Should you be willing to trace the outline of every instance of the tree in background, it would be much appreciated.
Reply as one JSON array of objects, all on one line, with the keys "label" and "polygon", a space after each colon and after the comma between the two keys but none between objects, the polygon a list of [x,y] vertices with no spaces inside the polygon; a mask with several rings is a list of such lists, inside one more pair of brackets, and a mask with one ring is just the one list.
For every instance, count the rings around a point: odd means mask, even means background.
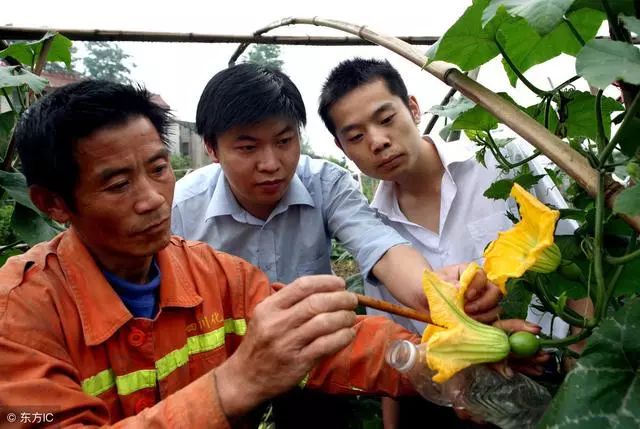
[{"label": "tree in background", "polygon": [[281,49],[279,45],[254,44],[248,52],[241,57],[241,62],[245,63],[249,62],[258,64],[276,69],[281,71],[284,62],[280,57],[281,53]]},{"label": "tree in background", "polygon": [[[85,74],[93,78],[107,80],[122,83],[131,83],[130,74],[131,70],[127,64],[126,64],[131,56],[127,54],[116,43],[102,42],[89,42],[85,44],[87,51],[87,55],[82,60],[85,70]],[[137,66],[131,63],[130,67],[133,68]]]}]

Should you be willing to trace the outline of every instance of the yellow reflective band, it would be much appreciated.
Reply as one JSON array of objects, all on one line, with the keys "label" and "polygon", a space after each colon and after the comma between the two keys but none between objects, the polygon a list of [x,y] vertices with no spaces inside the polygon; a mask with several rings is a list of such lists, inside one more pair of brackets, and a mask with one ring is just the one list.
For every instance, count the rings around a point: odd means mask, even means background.
[{"label": "yellow reflective band", "polygon": [[178,368],[186,364],[189,360],[189,356],[215,349],[225,345],[225,334],[235,334],[241,336],[246,334],[247,327],[245,319],[226,319],[223,326],[213,331],[187,338],[187,344],[181,348],[174,350],[156,361],[154,369],[141,370],[115,377],[112,369],[106,369],[93,376],[82,381],[82,390],[89,395],[97,396],[115,386],[119,395],[127,395],[142,389],[155,386],[157,381],[165,378]]},{"label": "yellow reflective band", "polygon": [[156,370],[138,370],[121,376],[117,376],[115,382],[116,380],[117,391],[119,395],[128,395],[136,391],[146,388],[155,387],[157,379]]},{"label": "yellow reflective band", "polygon": [[310,375],[310,373],[307,373],[303,379],[298,383],[298,387],[299,387],[302,389],[304,389],[309,379]]},{"label": "yellow reflective band", "polygon": [[114,373],[113,373],[112,369],[106,369],[93,376],[86,379],[81,382],[82,391],[92,396],[97,396],[113,387],[115,383]]}]

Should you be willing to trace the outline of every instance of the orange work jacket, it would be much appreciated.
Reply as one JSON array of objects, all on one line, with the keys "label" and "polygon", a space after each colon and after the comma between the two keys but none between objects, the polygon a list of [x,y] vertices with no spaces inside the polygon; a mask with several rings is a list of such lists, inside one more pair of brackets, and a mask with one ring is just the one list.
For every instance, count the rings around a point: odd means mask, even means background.
[{"label": "orange work jacket", "polygon": [[[22,421],[22,426],[61,425],[109,425],[140,427],[228,428],[229,424],[220,406],[213,377],[201,377],[224,362],[237,348],[245,334],[255,306],[273,292],[267,277],[259,269],[236,257],[215,251],[205,244],[176,237],[156,255],[161,274],[158,314],[153,320],[133,317],[104,277],[93,259],[74,231],[70,229],[49,242],[39,244],[25,254],[11,258],[0,271],[0,419],[4,423],[9,413],[14,413],[17,425],[27,412],[28,421]],[[412,392],[410,385],[383,361],[384,351],[390,339],[418,339],[387,319],[362,317],[358,322],[356,339],[345,349],[316,366],[305,381],[305,387],[340,394],[369,392],[393,395]],[[46,413],[47,418],[36,421],[36,413]]]}]

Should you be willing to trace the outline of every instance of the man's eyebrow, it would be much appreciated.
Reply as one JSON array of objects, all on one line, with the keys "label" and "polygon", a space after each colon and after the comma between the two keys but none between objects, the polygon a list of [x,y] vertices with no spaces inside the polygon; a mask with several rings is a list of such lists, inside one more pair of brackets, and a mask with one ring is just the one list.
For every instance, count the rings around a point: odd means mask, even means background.
[{"label": "man's eyebrow", "polygon": [[[119,175],[125,175],[133,171],[133,168],[129,166],[125,167],[113,168],[106,168],[100,171],[99,175],[102,182],[107,182],[112,178]],[[158,159],[167,158],[169,154],[168,148],[162,148],[148,158],[145,162],[145,164],[150,164],[158,160]]]},{"label": "man's eyebrow", "polygon": [[[236,141],[249,141],[254,142],[258,141],[258,139],[250,135],[240,134],[242,135],[237,136]],[[290,132],[294,130],[294,127],[290,125],[286,125],[282,128],[283,129],[276,134],[275,133],[275,137],[278,137],[286,133]]]},{"label": "man's eyebrow", "polygon": [[[385,102],[376,109],[370,116],[370,117],[374,117],[383,112],[388,110],[392,110],[393,106],[393,102]],[[353,124],[350,124],[338,130],[338,134],[345,134],[356,128],[357,128],[361,125],[357,123]]]}]

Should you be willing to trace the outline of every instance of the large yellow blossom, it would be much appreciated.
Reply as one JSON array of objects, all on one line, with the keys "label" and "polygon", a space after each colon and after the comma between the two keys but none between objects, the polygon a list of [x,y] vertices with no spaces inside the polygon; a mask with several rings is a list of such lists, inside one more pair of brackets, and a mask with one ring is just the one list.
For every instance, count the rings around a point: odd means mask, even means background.
[{"label": "large yellow blossom", "polygon": [[488,279],[499,287],[504,295],[506,291],[505,284],[509,278],[517,278],[521,276],[528,270],[544,273],[555,271],[561,261],[561,254],[559,249],[554,243],[554,232],[556,223],[559,217],[559,212],[551,209],[539,201],[518,184],[514,184],[511,191],[511,195],[519,203],[520,221],[511,230],[500,232],[497,239],[490,243],[484,253],[485,262],[484,266]]},{"label": "large yellow blossom", "polygon": [[429,303],[431,315],[434,325],[429,325],[424,331],[422,341],[427,343],[427,365],[436,372],[432,380],[440,384],[447,380],[459,371],[474,364],[500,361],[508,355],[510,349],[507,335],[500,329],[472,320],[464,311],[464,293],[476,273],[480,268],[477,264],[471,263],[461,276],[459,288],[442,280],[436,275],[426,269],[423,275],[423,287]]}]

